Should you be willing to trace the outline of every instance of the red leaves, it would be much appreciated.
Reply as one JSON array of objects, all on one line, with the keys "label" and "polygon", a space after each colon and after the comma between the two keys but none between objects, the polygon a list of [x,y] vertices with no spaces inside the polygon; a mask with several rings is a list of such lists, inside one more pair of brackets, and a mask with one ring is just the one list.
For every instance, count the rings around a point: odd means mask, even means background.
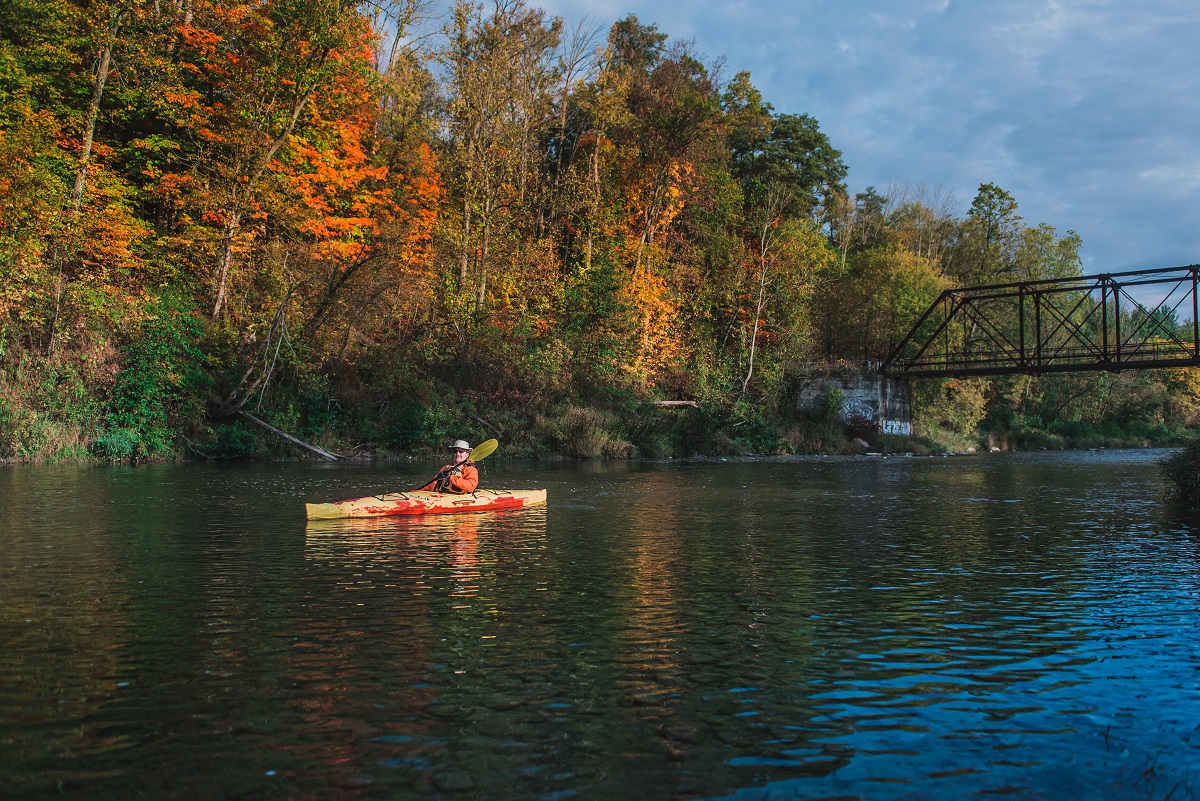
[{"label": "red leaves", "polygon": [[214,31],[201,28],[195,25],[187,24],[179,26],[179,32],[185,46],[193,50],[199,55],[206,58],[212,58],[217,56],[222,37]]}]

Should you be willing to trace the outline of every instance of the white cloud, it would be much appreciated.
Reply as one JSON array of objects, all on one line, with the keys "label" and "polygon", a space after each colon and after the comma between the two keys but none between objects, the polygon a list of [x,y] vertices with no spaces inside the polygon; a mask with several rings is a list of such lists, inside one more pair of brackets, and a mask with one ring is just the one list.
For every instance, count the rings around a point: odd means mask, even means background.
[{"label": "white cloud", "polygon": [[1174,197],[1186,196],[1193,193],[1200,192],[1200,158],[1192,160],[1190,164],[1183,162],[1176,162],[1171,164],[1154,167],[1142,171],[1139,175],[1147,184],[1151,184],[1153,189]]}]

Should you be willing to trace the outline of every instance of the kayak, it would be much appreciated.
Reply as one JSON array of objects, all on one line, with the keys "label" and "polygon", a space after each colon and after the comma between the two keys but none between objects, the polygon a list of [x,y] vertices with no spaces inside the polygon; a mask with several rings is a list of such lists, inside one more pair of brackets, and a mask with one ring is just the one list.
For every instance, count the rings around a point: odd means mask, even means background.
[{"label": "kayak", "polygon": [[469,494],[447,494],[425,491],[407,491],[327,503],[305,504],[308,520],[325,519],[486,511],[525,508],[546,503],[547,490],[499,490],[481,489]]}]

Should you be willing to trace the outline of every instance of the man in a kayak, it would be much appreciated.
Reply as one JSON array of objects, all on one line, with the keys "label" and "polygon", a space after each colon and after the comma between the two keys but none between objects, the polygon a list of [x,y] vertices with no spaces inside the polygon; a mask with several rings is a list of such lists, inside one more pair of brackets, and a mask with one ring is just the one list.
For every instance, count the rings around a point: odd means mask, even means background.
[{"label": "man in a kayak", "polygon": [[453,462],[441,468],[436,477],[419,490],[445,493],[462,494],[474,492],[479,482],[479,475],[475,464],[468,458],[472,448],[466,441],[456,440],[451,447]]}]

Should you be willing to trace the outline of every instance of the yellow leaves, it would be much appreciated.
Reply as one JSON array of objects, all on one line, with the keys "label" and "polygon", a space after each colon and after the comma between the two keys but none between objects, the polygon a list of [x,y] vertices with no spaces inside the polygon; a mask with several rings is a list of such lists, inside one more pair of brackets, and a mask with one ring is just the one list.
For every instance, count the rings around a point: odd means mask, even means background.
[{"label": "yellow leaves", "polygon": [[668,286],[660,277],[649,271],[643,271],[622,288],[621,299],[631,313],[632,354],[620,366],[626,377],[639,389],[645,389],[659,376],[685,359],[689,351],[677,328],[679,307]]},{"label": "yellow leaves", "polygon": [[1193,404],[1200,404],[1200,368],[1190,367],[1163,371],[1164,382],[1172,392],[1182,394]]},{"label": "yellow leaves", "polygon": [[135,217],[121,205],[111,203],[87,215],[87,235],[83,241],[82,257],[84,264],[93,269],[105,272],[108,281],[114,277],[113,271],[125,268],[137,267],[140,263],[134,251],[135,246],[153,232],[150,226]]},{"label": "yellow leaves", "polygon": [[57,141],[61,134],[58,123],[50,112],[33,112],[26,109],[19,125],[8,131],[0,129],[0,234],[21,238],[29,237],[28,247],[36,248],[43,232],[59,223],[58,211],[65,196],[65,188],[54,167],[65,166],[71,159]]},{"label": "yellow leaves", "polygon": [[687,201],[697,182],[697,176],[694,166],[687,162],[673,160],[662,168],[657,168],[643,176],[630,193],[629,204],[629,224],[639,238],[643,238],[648,243],[653,242],[656,234],[669,226],[685,208]]}]

